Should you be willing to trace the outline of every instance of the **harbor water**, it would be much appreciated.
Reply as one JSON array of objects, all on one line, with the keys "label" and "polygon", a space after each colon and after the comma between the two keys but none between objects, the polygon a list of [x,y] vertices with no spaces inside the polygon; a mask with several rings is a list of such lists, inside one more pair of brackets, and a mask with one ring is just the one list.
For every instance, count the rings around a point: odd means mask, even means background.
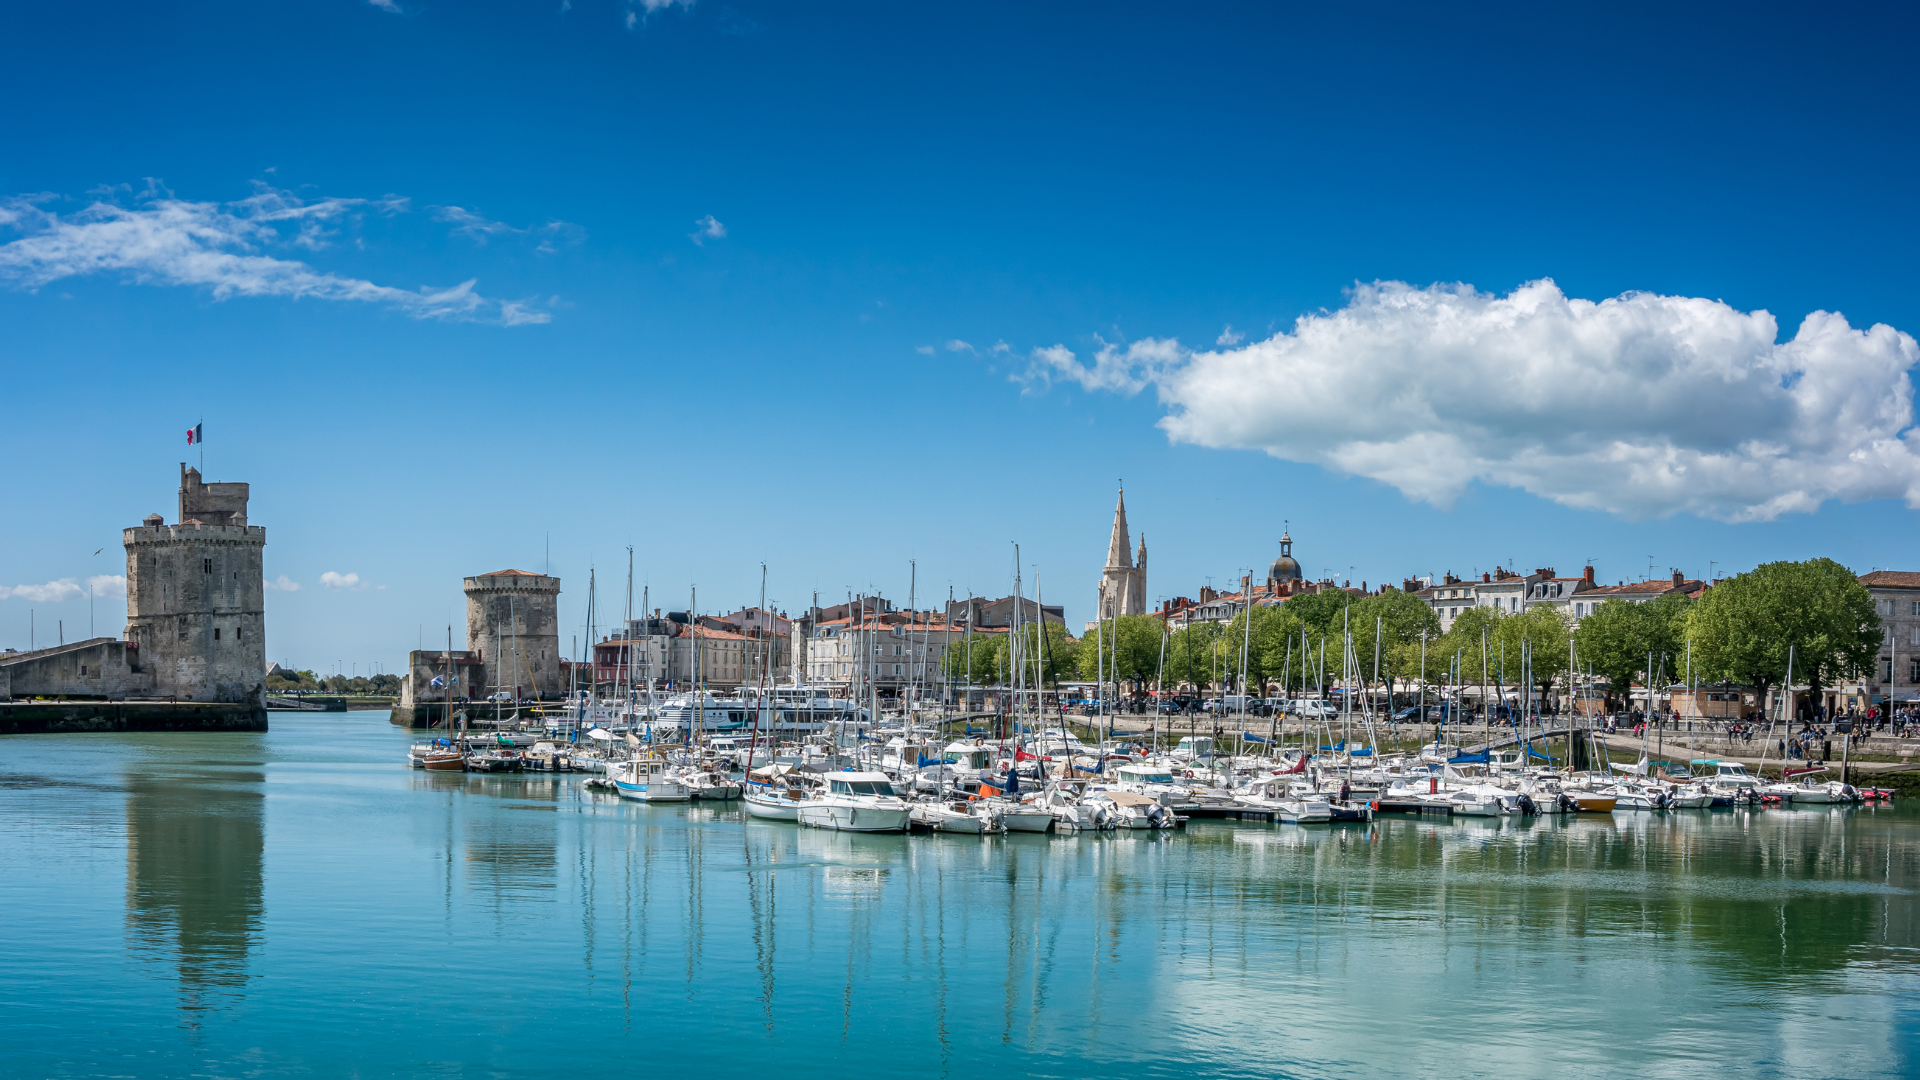
[{"label": "harbor water", "polygon": [[377,713],[276,714],[267,734],[21,736],[0,742],[0,1014],[8,1077],[723,1076],[1404,1077],[1910,1077],[1920,1072],[1920,807],[1689,811],[1556,819],[1388,820],[1331,828],[1202,821],[1159,834],[859,836],[746,819],[738,804],[641,805],[585,790],[580,775],[438,775],[405,767],[408,734]]}]

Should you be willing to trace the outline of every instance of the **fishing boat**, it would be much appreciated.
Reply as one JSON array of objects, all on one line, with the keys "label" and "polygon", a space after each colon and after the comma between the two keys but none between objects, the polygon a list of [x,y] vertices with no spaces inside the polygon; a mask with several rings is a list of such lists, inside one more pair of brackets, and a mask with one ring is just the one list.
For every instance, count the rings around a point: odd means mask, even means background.
[{"label": "fishing boat", "polygon": [[809,827],[852,832],[905,832],[909,826],[911,807],[906,801],[896,796],[888,776],[879,772],[842,772],[825,775],[825,789],[801,803],[797,813],[799,823]]},{"label": "fishing boat", "polygon": [[648,802],[684,802],[690,799],[689,789],[675,774],[671,765],[658,755],[649,754],[621,762],[611,763],[607,768],[607,778],[614,786],[619,796]]}]

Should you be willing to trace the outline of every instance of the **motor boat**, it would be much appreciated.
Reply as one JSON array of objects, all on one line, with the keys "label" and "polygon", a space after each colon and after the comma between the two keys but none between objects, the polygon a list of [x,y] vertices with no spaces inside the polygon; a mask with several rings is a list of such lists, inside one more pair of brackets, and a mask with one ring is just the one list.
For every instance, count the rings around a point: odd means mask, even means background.
[{"label": "motor boat", "polygon": [[742,784],[731,777],[722,762],[715,760],[692,766],[680,767],[676,776],[687,789],[690,798],[700,800],[728,801],[739,799],[742,794]]},{"label": "motor boat", "polygon": [[1000,828],[1008,832],[1044,833],[1055,827],[1056,815],[1038,798],[1028,801],[1006,798],[995,798],[975,802],[976,811],[983,810],[991,815]]},{"label": "motor boat", "polygon": [[810,827],[849,832],[905,832],[909,826],[911,805],[895,795],[891,782],[884,772],[850,772],[829,773],[822,777],[825,788],[800,804],[797,814],[798,823]]},{"label": "motor boat", "polygon": [[1153,798],[1136,792],[1096,789],[1086,794],[1086,801],[1107,804],[1109,816],[1115,829],[1147,829],[1170,828],[1177,824],[1172,813]]},{"label": "motor boat", "polygon": [[1310,783],[1286,774],[1257,781],[1240,789],[1234,800],[1237,804],[1272,812],[1279,822],[1291,824],[1324,824],[1334,821],[1332,802],[1323,794],[1313,791]]},{"label": "motor boat", "polygon": [[1491,784],[1472,784],[1447,791],[1446,797],[1453,814],[1461,816],[1500,816],[1517,813],[1520,809],[1516,792]]},{"label": "motor boat", "polygon": [[964,799],[941,800],[931,799],[917,801],[912,804],[909,816],[912,823],[935,831],[978,835],[995,830],[993,820],[984,810],[978,812]]},{"label": "motor boat", "polygon": [[1109,811],[1110,804],[1103,801],[1095,802],[1086,798],[1087,780],[1056,780],[1049,783],[1038,800],[1052,816],[1056,828],[1062,831],[1094,831],[1111,829],[1115,827]]}]

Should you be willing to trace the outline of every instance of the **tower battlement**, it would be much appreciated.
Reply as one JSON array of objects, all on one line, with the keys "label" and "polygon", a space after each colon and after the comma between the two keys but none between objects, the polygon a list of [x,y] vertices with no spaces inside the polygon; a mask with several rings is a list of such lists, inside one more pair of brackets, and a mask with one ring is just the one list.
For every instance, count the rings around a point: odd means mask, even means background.
[{"label": "tower battlement", "polygon": [[264,631],[264,527],[247,525],[248,483],[203,483],[199,471],[181,464],[180,521],[169,526],[155,513],[139,526],[122,530],[127,560],[127,623],[124,637],[139,650],[142,668],[151,676],[153,694],[190,701],[247,703],[262,696],[266,669]]}]

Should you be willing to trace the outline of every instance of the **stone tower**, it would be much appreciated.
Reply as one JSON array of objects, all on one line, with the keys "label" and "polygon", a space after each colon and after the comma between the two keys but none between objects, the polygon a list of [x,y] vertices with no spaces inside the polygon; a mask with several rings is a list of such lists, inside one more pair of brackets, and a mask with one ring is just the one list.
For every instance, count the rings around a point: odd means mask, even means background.
[{"label": "stone tower", "polygon": [[263,557],[265,529],[247,524],[248,483],[203,483],[200,472],[182,463],[178,523],[166,526],[160,514],[149,515],[140,526],[122,531],[127,559],[127,640],[137,646],[141,668],[151,675],[153,696],[215,702],[262,701],[265,673]]},{"label": "stone tower", "polygon": [[1117,501],[1106,561],[1099,588],[1099,606],[1096,617],[1103,620],[1120,616],[1146,613],[1145,584],[1146,546],[1142,536],[1137,563],[1129,551],[1129,532],[1122,488]]},{"label": "stone tower", "polygon": [[[557,598],[561,591],[559,578],[510,569],[464,579],[463,585],[467,600],[467,649],[486,660],[486,694],[501,688],[522,697],[560,697],[566,689],[560,674],[558,643]],[[483,696],[476,687],[473,697]]]}]

